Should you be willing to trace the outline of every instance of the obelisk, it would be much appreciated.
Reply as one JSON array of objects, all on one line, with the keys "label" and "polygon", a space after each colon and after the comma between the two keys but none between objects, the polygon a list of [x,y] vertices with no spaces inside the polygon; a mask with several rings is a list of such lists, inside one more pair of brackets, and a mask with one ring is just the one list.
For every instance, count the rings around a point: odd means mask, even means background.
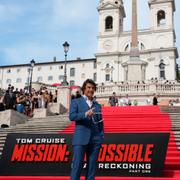
[{"label": "obelisk", "polygon": [[135,59],[139,59],[139,55],[138,42],[138,30],[137,25],[138,27],[137,22],[137,0],[132,0],[132,28],[131,43],[130,58],[131,60]]},{"label": "obelisk", "polygon": [[132,0],[132,25],[131,42],[131,46],[129,60],[122,64],[124,68],[124,77],[125,81],[136,82],[140,81],[144,81],[145,79],[145,73],[147,62],[141,60],[140,57],[140,52],[138,46],[138,34],[137,11],[137,0]]},{"label": "obelisk", "polygon": [[140,52],[138,46],[138,35],[137,11],[137,0],[132,0],[132,28],[131,39],[131,43],[130,56],[128,61],[124,64],[125,80],[128,81],[134,82],[141,81],[145,79],[145,70],[146,62],[140,60]]}]

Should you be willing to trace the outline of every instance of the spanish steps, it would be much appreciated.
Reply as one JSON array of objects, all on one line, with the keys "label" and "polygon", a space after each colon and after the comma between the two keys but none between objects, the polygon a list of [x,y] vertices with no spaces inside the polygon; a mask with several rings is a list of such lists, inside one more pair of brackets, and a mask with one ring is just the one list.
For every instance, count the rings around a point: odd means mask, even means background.
[{"label": "spanish steps", "polygon": [[[105,123],[105,132],[124,132],[137,130],[140,132],[147,132],[153,128],[155,132],[159,132],[164,131],[171,129],[172,133],[171,134],[168,150],[165,169],[162,178],[157,178],[164,180],[174,179],[175,180],[179,180],[180,176],[180,156],[179,158],[180,150],[180,107],[162,107],[161,110],[162,114],[159,114],[159,109],[155,107],[143,107],[131,108],[123,109],[126,107],[120,108],[112,108],[104,107],[103,111]],[[51,134],[55,133],[58,134],[61,130],[65,133],[72,133],[74,126],[69,120],[67,115],[60,115],[56,116],[51,116],[44,118],[38,119],[32,118],[28,120],[25,124],[17,124],[16,126],[12,126],[8,128],[0,129],[0,147],[1,155],[3,149],[7,134],[10,133],[19,133],[42,134]],[[97,179],[101,180],[110,179],[118,179],[127,180],[127,177],[98,177]],[[137,178],[133,177],[128,179],[140,179],[144,180],[146,178]],[[70,178],[68,177],[63,177],[63,180]],[[170,116],[170,124],[167,122]],[[58,180],[62,180],[62,178],[58,176]],[[114,122],[112,120],[113,117],[116,118]],[[153,125],[149,127],[145,125]],[[153,180],[156,178],[148,178]],[[145,119],[138,119],[143,117]],[[150,111],[154,109],[154,112]],[[175,137],[175,143],[174,139]]]},{"label": "spanish steps", "polygon": [[6,138],[8,133],[17,133],[42,134],[52,134],[57,133],[67,127],[70,123],[70,122],[67,115],[59,115],[55,116],[49,116],[45,118],[40,118],[34,119],[36,118],[31,118],[24,124],[18,124],[15,126],[11,126],[8,128],[0,129],[0,154],[1,156],[2,152]]},{"label": "spanish steps", "polygon": [[[33,119],[35,118],[31,118],[24,124],[18,124],[15,126],[3,129],[0,129],[0,154],[1,156],[2,152],[7,134],[10,133],[21,133],[40,134],[48,134],[57,133],[67,127],[70,123],[69,118],[68,120],[68,115],[59,115],[55,116],[49,116],[45,118],[39,118]],[[169,113],[170,116],[172,121],[172,128],[173,128],[176,141],[178,147],[180,150],[180,108],[178,107],[164,107],[160,109],[162,110],[160,111]]]}]

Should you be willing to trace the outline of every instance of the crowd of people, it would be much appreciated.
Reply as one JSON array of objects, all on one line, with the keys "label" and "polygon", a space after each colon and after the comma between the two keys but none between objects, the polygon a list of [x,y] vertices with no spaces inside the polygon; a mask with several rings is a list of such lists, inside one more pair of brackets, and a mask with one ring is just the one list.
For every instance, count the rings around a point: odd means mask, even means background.
[{"label": "crowd of people", "polygon": [[176,106],[178,104],[179,106],[180,102],[179,99],[170,99],[169,102],[169,106]]},{"label": "crowd of people", "polygon": [[71,95],[71,99],[76,99],[81,97],[81,92],[80,91],[76,91],[76,93]]},{"label": "crowd of people", "polygon": [[33,113],[34,109],[39,108],[47,108],[49,102],[57,102],[57,91],[54,96],[51,91],[47,91],[49,90],[45,87],[41,87],[37,92],[34,88],[31,93],[28,93],[28,91],[24,89],[22,89],[18,90],[17,87],[14,91],[14,87],[10,85],[9,84],[8,88],[3,95],[4,96],[0,96],[0,111],[3,111],[9,109],[13,109],[28,116],[33,116]]},{"label": "crowd of people", "polygon": [[[13,109],[28,116],[32,117],[34,109],[39,108],[47,108],[49,102],[57,102],[57,90],[54,94],[45,87],[42,87],[37,91],[33,89],[31,93],[28,93],[28,91],[24,89],[22,89],[18,90],[16,87],[15,91],[13,86],[9,85],[3,96],[1,92],[0,97],[0,111],[3,111],[9,109]],[[109,97],[108,104],[111,106],[129,106],[134,105],[132,106],[137,106],[139,102],[136,99],[132,100],[129,98],[128,93],[125,97],[117,96],[115,92],[113,92],[112,96]],[[154,96],[152,100],[151,100],[149,96],[147,96],[146,103],[148,105],[158,105],[158,97],[155,93]],[[81,98],[81,93],[79,89],[75,94],[72,94],[71,99]],[[178,99],[174,100],[170,100],[169,102],[169,106],[173,106],[175,104],[179,103]]]},{"label": "crowd of people", "polygon": [[[112,96],[109,97],[108,104],[111,106],[132,106],[130,105],[136,106],[138,105],[138,101],[136,99],[132,100],[129,97],[127,93],[125,97],[117,96],[115,92],[113,92]],[[158,97],[155,93],[151,103],[151,100],[149,96],[147,96],[146,103],[148,105],[158,105]]]},{"label": "crowd of people", "polygon": [[112,96],[109,97],[109,101],[108,102],[110,106],[131,106],[132,104],[131,100],[129,98],[127,94],[126,97],[123,97],[125,98],[118,96],[120,97],[117,96],[115,92],[113,92]]}]

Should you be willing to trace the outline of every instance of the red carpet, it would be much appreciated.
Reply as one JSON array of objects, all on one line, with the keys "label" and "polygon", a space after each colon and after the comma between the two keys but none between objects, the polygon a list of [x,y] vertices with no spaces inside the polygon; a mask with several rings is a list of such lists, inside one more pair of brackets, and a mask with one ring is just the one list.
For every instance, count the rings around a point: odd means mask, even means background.
[{"label": "red carpet", "polygon": [[[132,177],[132,178],[119,177],[115,178],[111,177],[107,177],[108,180],[112,180],[116,179],[123,180],[128,179],[132,180],[137,179],[176,179],[180,180],[180,152],[177,148],[175,140],[173,131],[172,130],[171,121],[169,115],[166,113],[162,113],[160,112],[160,108],[155,106],[133,106],[129,107],[105,107],[102,109],[105,128],[105,132],[108,133],[115,133],[119,132],[124,133],[132,133],[149,132],[153,133],[162,132],[167,132],[171,134],[170,136],[170,140],[168,146],[168,150],[165,163],[165,167],[162,178],[136,178]],[[65,133],[73,133],[74,129],[74,125],[73,122],[70,126],[63,131]],[[107,179],[104,177],[98,177],[95,179]]]},{"label": "red carpet", "polygon": [[[138,132],[136,133],[145,132],[167,132],[171,134],[165,163],[165,168],[163,172],[163,177],[161,178],[127,177],[96,177],[96,180],[153,180],[180,180],[180,152],[177,148],[175,140],[173,131],[172,130],[171,121],[167,113],[161,113],[159,107],[149,106],[139,106],[135,107],[104,107],[102,111],[103,111],[103,116],[105,127],[105,133],[118,133],[116,132],[124,133],[131,133]],[[0,179],[11,180],[37,180],[41,179],[48,180],[69,180],[69,177],[0,177]],[[73,133],[74,129],[74,122],[70,126],[65,129],[62,133]],[[82,176],[82,180],[85,178]]]}]

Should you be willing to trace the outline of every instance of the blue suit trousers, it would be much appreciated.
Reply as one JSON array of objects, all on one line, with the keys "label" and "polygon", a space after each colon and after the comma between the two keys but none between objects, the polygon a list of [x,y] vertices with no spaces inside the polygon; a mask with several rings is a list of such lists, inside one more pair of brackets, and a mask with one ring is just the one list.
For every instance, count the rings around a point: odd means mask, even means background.
[{"label": "blue suit trousers", "polygon": [[73,146],[74,156],[73,164],[72,165],[71,176],[70,180],[80,180],[81,172],[83,168],[84,162],[84,157],[86,152],[87,161],[86,174],[86,180],[94,180],[97,165],[96,161],[97,162],[99,152],[101,145],[101,143],[91,143],[87,145],[75,145]]}]

